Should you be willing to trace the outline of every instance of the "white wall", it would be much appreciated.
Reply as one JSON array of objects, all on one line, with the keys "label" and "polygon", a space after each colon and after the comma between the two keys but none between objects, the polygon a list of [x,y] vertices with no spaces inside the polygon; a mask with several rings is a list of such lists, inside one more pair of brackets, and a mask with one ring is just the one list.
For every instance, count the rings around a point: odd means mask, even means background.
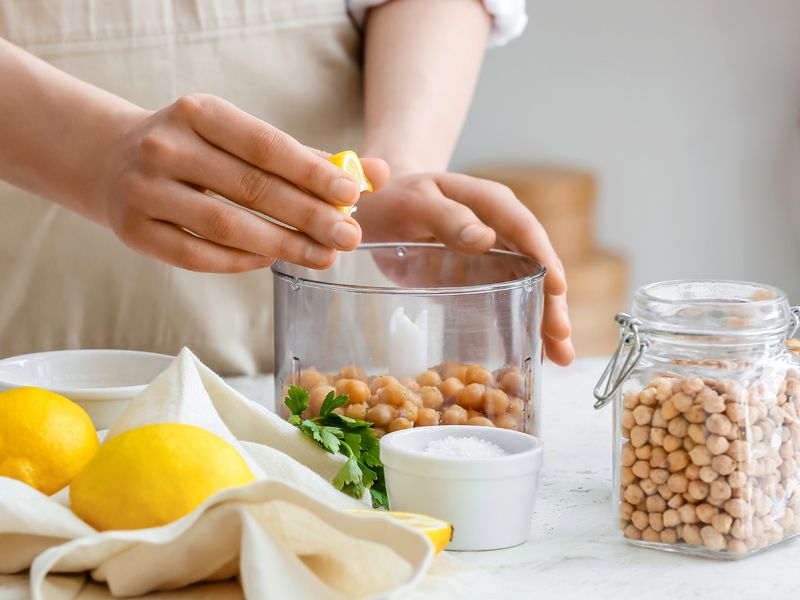
[{"label": "white wall", "polygon": [[599,174],[601,186],[596,230],[602,244],[624,251],[631,261],[631,286],[668,278],[705,277],[751,279],[784,287],[795,303],[800,303],[800,0],[540,0],[527,3],[531,23],[521,39],[489,53],[470,115],[454,159],[454,168],[505,159],[565,162],[587,167]]}]

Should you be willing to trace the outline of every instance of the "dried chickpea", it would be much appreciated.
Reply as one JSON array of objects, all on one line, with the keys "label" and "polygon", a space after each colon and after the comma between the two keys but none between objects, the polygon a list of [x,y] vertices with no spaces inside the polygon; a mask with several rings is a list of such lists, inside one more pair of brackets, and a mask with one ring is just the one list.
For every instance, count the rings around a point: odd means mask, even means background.
[{"label": "dried chickpea", "polygon": [[465,375],[465,383],[468,384],[477,383],[486,386],[490,386],[494,383],[494,378],[491,372],[481,366],[476,364],[472,364],[467,367]]},{"label": "dried chickpea", "polygon": [[466,410],[462,407],[458,405],[452,405],[444,411],[441,417],[441,425],[465,425],[468,419]]},{"label": "dried chickpea", "polygon": [[676,544],[678,537],[676,530],[672,528],[666,528],[660,532],[660,542],[668,544]]},{"label": "dried chickpea", "polygon": [[685,499],[682,494],[675,494],[668,502],[668,506],[673,509],[678,509],[686,503]]},{"label": "dried chickpea", "polygon": [[669,471],[665,469],[656,469],[654,468],[650,470],[649,476],[652,480],[659,485],[667,483],[669,476]]},{"label": "dried chickpea", "polygon": [[666,484],[659,484],[657,490],[658,494],[663,498],[668,501],[675,495],[668,487]]},{"label": "dried chickpea", "polygon": [[700,533],[700,529],[696,526],[691,524],[687,524],[682,527],[681,531],[681,535],[687,544],[694,545],[703,545],[702,539]]},{"label": "dried chickpea", "polygon": [[435,387],[439,385],[442,381],[442,379],[438,372],[433,370],[429,370],[424,372],[417,376],[416,380],[421,388],[430,387]]},{"label": "dried chickpea", "polygon": [[675,409],[681,413],[685,413],[692,407],[693,403],[693,398],[690,396],[682,392],[679,392],[671,397],[671,402]]},{"label": "dried chickpea", "polygon": [[700,467],[694,464],[688,464],[684,472],[688,480],[699,480],[699,475]]},{"label": "dried chickpea", "polygon": [[684,414],[685,418],[689,423],[693,423],[697,424],[702,423],[706,420],[707,415],[705,411],[702,406],[698,405],[693,405],[685,415]]},{"label": "dried chickpea", "polygon": [[749,505],[745,500],[737,498],[731,498],[724,503],[724,507],[726,512],[735,519],[745,517],[749,515]]},{"label": "dried chickpea", "polygon": [[645,495],[641,488],[635,484],[629,484],[625,489],[623,495],[624,499],[628,502],[635,506],[644,500]]},{"label": "dried chickpea", "polygon": [[668,488],[673,492],[677,494],[682,494],[688,490],[688,485],[689,481],[685,475],[681,472],[677,472],[669,476],[667,483]]},{"label": "dried chickpea", "polygon": [[402,417],[398,417],[390,422],[387,429],[388,432],[392,432],[400,430],[412,428],[415,425],[411,421],[407,419]]},{"label": "dried chickpea", "polygon": [[685,393],[690,395],[694,395],[704,389],[705,385],[702,379],[698,377],[688,377],[681,382],[681,388]]},{"label": "dried chickpea", "polygon": [[639,485],[646,496],[648,496],[656,494],[658,489],[658,485],[649,478],[639,480]]},{"label": "dried chickpea", "polygon": [[637,480],[636,476],[633,474],[632,470],[628,467],[623,467],[621,470],[621,485],[625,486]]},{"label": "dried chickpea", "polygon": [[714,516],[718,514],[719,510],[711,504],[706,503],[702,503],[696,506],[696,513],[699,521],[705,524],[710,524],[712,521]]},{"label": "dried chickpea", "polygon": [[660,541],[660,537],[658,533],[653,528],[648,526],[642,533],[642,540],[650,542],[656,542]]},{"label": "dried chickpea", "polygon": [[651,469],[649,462],[642,460],[640,460],[635,462],[632,468],[633,473],[639,478],[642,479],[649,478]]},{"label": "dried chickpea", "polygon": [[681,520],[684,524],[693,524],[699,521],[697,515],[695,505],[686,503],[678,509]]},{"label": "dried chickpea", "polygon": [[367,410],[367,406],[364,402],[359,404],[352,404],[345,406],[344,411],[345,416],[356,419],[362,420],[366,420]]},{"label": "dried chickpea", "polygon": [[678,438],[685,438],[687,434],[689,423],[684,417],[678,416],[669,421],[667,427],[669,434]]},{"label": "dried chickpea", "polygon": [[424,408],[419,410],[417,418],[414,425],[418,427],[425,426],[430,426],[439,425],[439,413],[435,410],[431,408]]},{"label": "dried chickpea", "polygon": [[667,458],[667,454],[666,450],[662,447],[654,447],[651,454],[650,461],[652,467],[660,469],[665,469],[668,465]]},{"label": "dried chickpea", "polygon": [[367,420],[375,424],[375,426],[383,428],[387,427],[398,415],[398,411],[395,407],[385,404],[379,404],[367,410]]},{"label": "dried chickpea", "polygon": [[730,444],[726,438],[718,435],[711,435],[707,441],[706,446],[712,455],[720,455],[725,453],[728,449]]},{"label": "dried chickpea", "polygon": [[644,405],[638,405],[631,413],[636,425],[647,425],[651,422],[654,411],[652,407]]},{"label": "dried chickpea", "polygon": [[637,510],[632,513],[631,517],[631,521],[638,530],[644,530],[648,525],[648,515],[646,512]]},{"label": "dried chickpea", "polygon": [[746,474],[741,471],[734,471],[728,476],[727,481],[728,485],[733,489],[740,488],[744,487],[747,483],[748,479]]},{"label": "dried chickpea", "polygon": [[687,492],[692,499],[696,501],[704,500],[709,495],[709,484],[708,484],[698,479],[689,482],[688,485]]},{"label": "dried chickpea", "polygon": [[665,527],[671,528],[680,525],[682,521],[678,511],[674,509],[669,509],[663,512],[663,522]]},{"label": "dried chickpea", "polygon": [[366,402],[371,394],[369,387],[366,382],[356,379],[339,379],[335,385],[336,394],[344,394],[348,396],[348,404],[360,404]]},{"label": "dried chickpea", "polygon": [[637,540],[641,540],[641,531],[631,524],[624,528],[623,533],[627,538]]},{"label": "dried chickpea", "polygon": [[736,461],[746,461],[750,455],[750,445],[747,441],[741,440],[734,440],[730,444],[726,454]]},{"label": "dried chickpea", "polygon": [[689,456],[685,450],[676,450],[669,453],[667,459],[670,471],[673,473],[684,470],[689,463]]},{"label": "dried chickpea", "polygon": [[687,432],[688,436],[697,444],[705,444],[707,439],[707,433],[704,426],[694,423],[689,425]]},{"label": "dried chickpea", "polygon": [[476,410],[482,408],[484,394],[486,390],[484,385],[476,383],[470,383],[458,393],[458,404],[465,408],[470,408]]},{"label": "dried chickpea", "polygon": [[706,446],[701,445],[697,445],[689,452],[689,456],[694,464],[698,466],[711,465],[712,454]]},{"label": "dried chickpea", "polygon": [[713,433],[722,436],[727,436],[731,433],[732,425],[730,420],[724,414],[712,414],[705,421],[707,430]]},{"label": "dried chickpea", "polygon": [[675,436],[671,435],[667,435],[664,439],[662,444],[664,449],[668,454],[679,449],[682,445],[681,439]]},{"label": "dried chickpea", "polygon": [[660,410],[654,410],[650,425],[654,426],[652,427],[666,429],[667,425],[667,420],[663,418]]},{"label": "dried chickpea", "polygon": [[664,512],[667,508],[666,500],[659,495],[650,495],[645,499],[646,508],[649,513],[660,513]]},{"label": "dried chickpea", "polygon": [[647,443],[649,436],[649,427],[645,426],[635,426],[631,431],[630,436],[631,444],[636,448],[643,446]]},{"label": "dried chickpea", "polygon": [[635,509],[632,505],[628,503],[623,501],[620,505],[620,514],[623,519],[630,520],[631,517]]},{"label": "dried chickpea", "polygon": [[500,415],[506,412],[510,404],[509,396],[503,390],[492,388],[486,388],[483,399],[483,409],[488,416]]},{"label": "dried chickpea", "polygon": [[698,394],[697,399],[701,402],[703,407],[706,412],[711,414],[724,412],[726,407],[724,398],[711,388],[705,388]]},{"label": "dried chickpea", "polygon": [[508,429],[518,431],[520,430],[520,425],[517,419],[515,419],[512,415],[508,414],[504,414],[498,416],[493,419],[496,426],[500,428]]},{"label": "dried chickpea", "polygon": [[729,514],[725,513],[717,513],[712,517],[711,524],[714,529],[720,533],[726,535],[730,532],[731,526],[733,522],[733,518]]},{"label": "dried chickpea", "polygon": [[653,530],[657,532],[661,532],[664,528],[663,521],[663,517],[661,513],[649,513],[649,525]]},{"label": "dried chickpea", "polygon": [[442,393],[437,387],[431,386],[423,386],[417,393],[422,402],[423,407],[429,409],[440,410],[444,402]]},{"label": "dried chickpea", "polygon": [[463,382],[459,379],[454,377],[449,377],[443,381],[439,386],[439,389],[443,397],[445,402],[455,402],[460,391],[465,387]]},{"label": "dried chickpea", "polygon": [[649,460],[652,454],[652,447],[648,445],[645,445],[635,449],[635,454],[638,459],[650,461]]},{"label": "dried chickpea", "polygon": [[721,551],[727,547],[727,543],[724,537],[712,527],[708,525],[702,528],[700,532],[703,543],[708,549],[715,551]]},{"label": "dried chickpea", "polygon": [[736,468],[736,462],[729,455],[720,455],[712,458],[711,463],[711,467],[718,473],[723,476],[733,473]]},{"label": "dried chickpea", "polygon": [[719,474],[714,470],[712,466],[707,465],[700,468],[699,476],[701,480],[709,484],[713,482],[719,478]]},{"label": "dried chickpea", "polygon": [[669,421],[674,418],[678,416],[680,413],[674,405],[671,400],[666,400],[661,406],[659,411],[661,415],[664,420]]}]

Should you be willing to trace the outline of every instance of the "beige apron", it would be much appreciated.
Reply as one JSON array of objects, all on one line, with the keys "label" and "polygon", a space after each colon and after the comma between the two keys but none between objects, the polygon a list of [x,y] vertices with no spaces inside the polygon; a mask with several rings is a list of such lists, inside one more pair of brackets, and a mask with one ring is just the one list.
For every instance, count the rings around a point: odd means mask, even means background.
[{"label": "beige apron", "polygon": [[[361,118],[360,39],[346,13],[344,0],[0,0],[0,35],[61,69],[149,109],[159,109],[191,90],[218,94],[310,145],[334,151],[356,145]],[[121,244],[113,233],[41,198],[0,183],[0,356],[55,349],[84,347],[129,348],[174,354],[185,344],[215,370],[227,374],[272,370],[272,287],[270,270],[237,275],[198,274],[177,269],[138,255]]]}]

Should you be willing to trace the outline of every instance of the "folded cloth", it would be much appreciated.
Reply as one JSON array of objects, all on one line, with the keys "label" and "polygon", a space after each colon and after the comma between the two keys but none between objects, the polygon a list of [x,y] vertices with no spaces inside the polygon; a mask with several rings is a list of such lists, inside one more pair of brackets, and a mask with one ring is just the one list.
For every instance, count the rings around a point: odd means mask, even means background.
[{"label": "folded cloth", "polygon": [[98,532],[69,511],[66,491],[50,498],[17,481],[0,477],[0,573],[13,573],[30,568],[31,597],[35,600],[75,597],[56,592],[61,581],[74,588],[73,580],[52,575],[88,572],[94,580],[106,583],[112,596],[123,597],[179,588],[201,581],[218,581],[237,576],[247,599],[301,599],[378,598],[414,587],[423,576],[432,558],[432,546],[423,535],[399,523],[344,512],[340,509],[364,505],[334,489],[329,482],[342,460],[325,452],[278,416],[240,395],[200,362],[188,349],[183,349],[171,366],[134,399],[109,430],[106,440],[142,425],[167,422],[192,424],[209,430],[238,448],[257,478],[256,483],[216,493],[190,514],[165,526],[143,530]]}]

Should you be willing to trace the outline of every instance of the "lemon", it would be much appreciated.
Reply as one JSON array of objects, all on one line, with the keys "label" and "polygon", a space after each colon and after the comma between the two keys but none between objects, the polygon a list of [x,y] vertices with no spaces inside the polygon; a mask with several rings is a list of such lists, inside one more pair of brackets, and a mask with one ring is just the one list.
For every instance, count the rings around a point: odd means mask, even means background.
[{"label": "lemon", "polygon": [[70,487],[71,508],[78,516],[98,530],[147,528],[167,524],[189,513],[210,496],[226,488],[248,484],[256,479],[240,454],[223,439],[202,428],[184,424],[166,423],[138,427],[106,441],[86,467],[73,481]]},{"label": "lemon", "polygon": [[98,438],[90,418],[83,408],[65,397],[46,390],[30,387],[24,387],[0,393],[0,475],[20,480],[49,496],[68,485],[75,475],[83,468],[96,452],[99,445]]},{"label": "lemon", "polygon": [[[361,192],[373,192],[373,187],[366,175],[362,164],[356,152],[351,150],[346,150],[333,155],[328,158],[330,162],[347,172],[357,183]],[[338,208],[348,216],[355,210],[355,206],[343,206]]]},{"label": "lemon", "polygon": [[346,512],[350,512],[367,516],[386,517],[407,525],[412,527],[427,536],[433,545],[435,554],[439,554],[448,544],[452,540],[453,528],[451,524],[446,521],[428,516],[415,513],[395,511],[390,511],[363,509],[346,509]]}]

